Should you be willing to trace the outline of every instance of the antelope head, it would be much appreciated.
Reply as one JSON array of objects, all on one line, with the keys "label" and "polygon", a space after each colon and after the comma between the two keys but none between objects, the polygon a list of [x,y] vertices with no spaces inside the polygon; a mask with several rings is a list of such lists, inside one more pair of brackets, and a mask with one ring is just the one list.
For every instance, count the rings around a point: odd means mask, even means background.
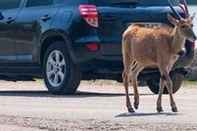
[{"label": "antelope head", "polygon": [[[173,17],[173,16],[168,14],[168,19],[170,23],[174,25],[174,26],[177,30],[179,34],[180,35],[184,38],[190,41],[194,42],[197,38],[194,32],[193,27],[193,20],[195,17],[195,12],[191,17],[189,14],[188,10],[186,10],[186,18],[183,18],[174,8],[172,4],[172,1],[171,0],[167,0],[169,1],[169,5],[173,13],[177,18]],[[186,1],[184,0],[183,1],[183,5],[184,3],[185,7],[187,7],[186,5]]]},{"label": "antelope head", "polygon": [[179,20],[170,15],[168,15],[168,19],[170,23],[174,25],[177,30],[179,34],[180,35],[186,39],[190,41],[194,42],[197,38],[194,32],[193,27],[193,20],[195,16],[195,14],[192,16],[187,17],[189,18],[182,18]]}]

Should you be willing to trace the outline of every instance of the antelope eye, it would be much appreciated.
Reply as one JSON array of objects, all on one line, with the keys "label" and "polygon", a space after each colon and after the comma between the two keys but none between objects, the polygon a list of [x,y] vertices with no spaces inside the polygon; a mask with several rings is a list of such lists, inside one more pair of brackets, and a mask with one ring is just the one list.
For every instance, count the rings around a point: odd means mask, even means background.
[{"label": "antelope eye", "polygon": [[185,25],[181,26],[181,28],[188,28],[186,27],[188,26]]}]

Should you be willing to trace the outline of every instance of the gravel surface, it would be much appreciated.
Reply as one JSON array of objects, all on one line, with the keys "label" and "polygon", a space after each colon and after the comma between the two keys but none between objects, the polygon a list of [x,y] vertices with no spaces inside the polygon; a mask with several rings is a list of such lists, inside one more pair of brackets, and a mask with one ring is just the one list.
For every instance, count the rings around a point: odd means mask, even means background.
[{"label": "gravel surface", "polygon": [[[43,130],[52,130],[50,131],[57,130],[63,130],[67,131],[76,130],[81,130],[86,131],[93,130],[97,130],[99,131],[104,130],[108,131],[109,130],[125,130],[129,131],[133,130],[138,131],[148,131],[146,130],[155,131],[177,131],[181,130],[181,131],[185,130],[189,131],[193,131],[197,130],[197,125],[193,124],[187,124],[167,123],[169,122],[163,123],[156,123],[158,124],[150,123],[138,123],[134,121],[131,120],[126,122],[116,121],[111,121],[109,120],[103,121],[92,119],[81,120],[75,121],[64,120],[52,119],[46,119],[27,117],[23,117],[5,116],[1,116],[0,119],[0,124],[4,125],[4,126],[0,126],[0,131],[2,127],[5,129],[8,128],[12,128],[14,127],[18,131],[22,130],[26,131]],[[17,125],[18,126],[13,126],[13,125]],[[5,126],[4,124],[5,122],[6,124]]]},{"label": "gravel surface", "polygon": [[168,96],[163,96],[163,103],[165,112],[160,114],[156,113],[155,108],[155,104],[157,96],[152,94],[146,87],[140,87],[141,99],[140,109],[136,113],[132,114],[126,112],[125,103],[124,90],[121,84],[119,83],[108,81],[99,81],[95,83],[93,81],[83,82],[80,87],[79,91],[76,95],[70,96],[55,96],[48,94],[41,81],[35,82],[13,82],[1,81],[0,90],[0,131],[27,131],[48,130],[76,131],[80,130],[85,131],[93,130],[97,131],[107,131],[111,130],[114,131],[118,130],[127,131],[175,131],[197,131],[197,104],[196,102],[197,98],[196,94],[197,90],[195,84],[189,85],[184,83],[184,87],[175,95],[177,104],[179,108],[179,113],[171,113],[170,109]]}]

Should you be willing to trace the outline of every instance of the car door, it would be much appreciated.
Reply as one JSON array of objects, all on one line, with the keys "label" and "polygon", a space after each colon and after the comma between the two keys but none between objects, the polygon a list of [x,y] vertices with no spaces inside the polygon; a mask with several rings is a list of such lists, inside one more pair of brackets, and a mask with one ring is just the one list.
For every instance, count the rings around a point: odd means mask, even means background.
[{"label": "car door", "polygon": [[57,8],[53,6],[53,0],[26,0],[26,2],[25,7],[21,10],[19,15],[16,20],[17,25],[18,25],[16,41],[16,46],[17,62],[24,63],[37,63],[39,58],[38,55],[40,50],[39,49],[39,40],[41,33],[49,28],[52,21],[52,18],[56,13]]},{"label": "car door", "polygon": [[16,62],[15,49],[15,41],[13,38],[16,32],[15,31],[15,22],[17,15],[18,14],[20,10],[21,0],[1,0],[0,3],[0,12],[1,16],[0,23],[0,63],[5,63]]}]

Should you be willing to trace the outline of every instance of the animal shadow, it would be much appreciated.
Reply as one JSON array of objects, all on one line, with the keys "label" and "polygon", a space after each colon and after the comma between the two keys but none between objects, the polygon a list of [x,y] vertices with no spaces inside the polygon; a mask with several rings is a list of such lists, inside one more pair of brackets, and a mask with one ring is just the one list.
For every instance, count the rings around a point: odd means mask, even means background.
[{"label": "animal shadow", "polygon": [[126,117],[137,117],[152,116],[174,116],[178,115],[178,113],[168,112],[156,113],[158,112],[146,113],[142,113],[138,112],[132,113],[125,112],[127,113],[122,113],[115,116],[115,118]]}]

